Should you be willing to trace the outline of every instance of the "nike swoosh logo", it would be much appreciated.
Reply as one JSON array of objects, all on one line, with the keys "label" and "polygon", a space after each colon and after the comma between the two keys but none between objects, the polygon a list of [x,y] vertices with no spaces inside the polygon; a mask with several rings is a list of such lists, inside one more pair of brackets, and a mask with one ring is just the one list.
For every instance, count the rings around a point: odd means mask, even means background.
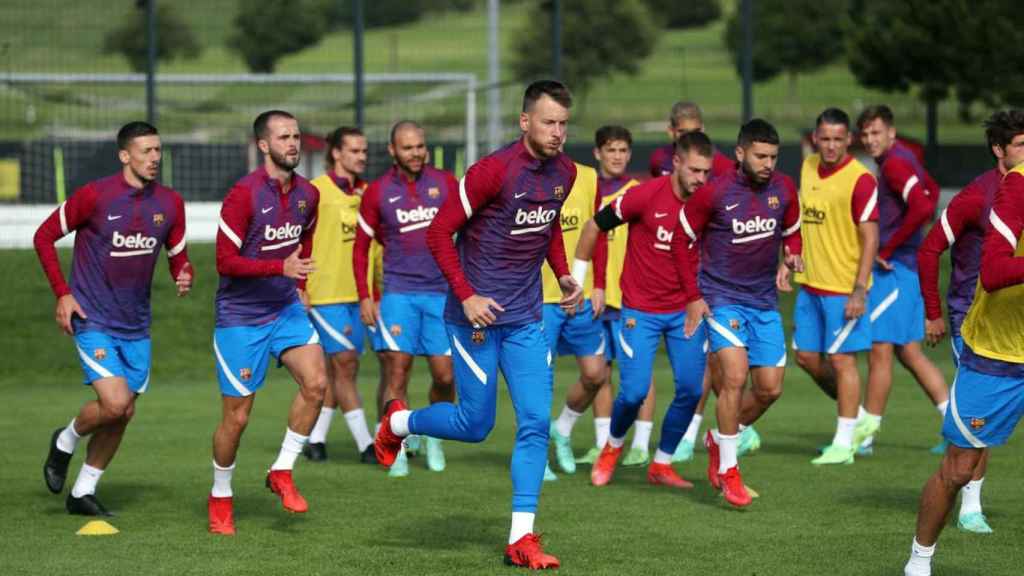
[{"label": "nike swoosh logo", "polygon": [[661,212],[655,212],[654,214],[654,218],[661,218],[667,216],[667,213]]},{"label": "nike swoosh logo", "polygon": [[842,328],[841,328],[834,331],[833,330],[833,335],[838,337],[842,330]]},{"label": "nike swoosh logo", "polygon": [[514,198],[518,199],[526,195],[529,192],[521,192],[523,193],[518,193],[514,194]]},{"label": "nike swoosh logo", "polygon": [[266,214],[273,210],[273,207],[267,207],[269,208],[264,208],[260,211],[262,211],[262,214]]},{"label": "nike swoosh logo", "polygon": [[110,221],[116,220],[121,218],[124,215],[112,215],[108,214],[107,216],[107,220]]},{"label": "nike swoosh logo", "polygon": [[730,211],[734,209],[739,206],[739,203],[734,203],[736,204],[727,205],[725,208],[726,211]]},{"label": "nike swoosh logo", "polygon": [[388,198],[388,202],[390,203],[394,203],[400,200],[401,198],[401,196],[398,196],[394,197]]}]

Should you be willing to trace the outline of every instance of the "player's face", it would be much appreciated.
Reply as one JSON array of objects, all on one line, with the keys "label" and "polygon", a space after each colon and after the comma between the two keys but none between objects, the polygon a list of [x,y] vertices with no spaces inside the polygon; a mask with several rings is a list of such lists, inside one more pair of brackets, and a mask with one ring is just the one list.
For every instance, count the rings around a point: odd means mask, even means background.
[{"label": "player's face", "polygon": [[821,156],[822,162],[828,166],[833,166],[844,160],[852,140],[851,134],[846,126],[842,124],[835,124],[823,123],[818,126],[813,134],[813,140]]},{"label": "player's face", "polygon": [[528,111],[521,113],[520,120],[520,126],[525,135],[528,148],[539,158],[550,158],[557,155],[566,141],[569,110],[545,94],[540,97]]},{"label": "player's face", "polygon": [[345,172],[356,176],[360,176],[364,173],[367,162],[367,142],[365,136],[355,135],[343,137],[340,148],[332,149],[332,154],[336,166],[340,166]]},{"label": "player's face", "polygon": [[1022,163],[1024,163],[1024,134],[1019,134],[1014,136],[1010,143],[1005,147],[997,146],[992,147],[993,153],[997,156],[1000,166],[1004,172],[1011,170]]},{"label": "player's face", "polygon": [[684,157],[676,153],[673,157],[673,175],[679,187],[687,197],[691,195],[708,181],[712,166],[712,158],[703,156],[694,151],[688,151]]},{"label": "player's face", "polygon": [[886,124],[882,119],[877,118],[864,125],[861,131],[861,138],[863,146],[872,157],[877,158],[889,150],[895,141],[895,128]]},{"label": "player's face", "polygon": [[301,143],[301,133],[296,119],[279,116],[274,116],[268,121],[266,139],[261,138],[257,144],[261,151],[270,158],[274,165],[286,172],[291,172],[297,167],[300,161]]},{"label": "player's face", "polygon": [[599,148],[595,148],[595,157],[598,161],[602,172],[606,177],[615,178],[622,176],[625,172],[631,157],[631,149],[629,144],[623,140],[612,140],[607,142]]},{"label": "player's face", "polygon": [[742,168],[747,177],[757,184],[765,184],[771,179],[778,157],[778,145],[761,142],[753,142],[747,149],[738,145],[736,153]]},{"label": "player's face", "polygon": [[134,138],[129,143],[126,150],[119,150],[119,158],[123,165],[127,166],[135,176],[145,184],[155,180],[158,175],[162,154],[161,144],[159,135],[148,135]]},{"label": "player's face", "polygon": [[389,146],[389,151],[399,168],[408,175],[415,176],[421,172],[426,161],[427,151],[423,130],[410,126],[402,129],[395,133],[394,140]]},{"label": "player's face", "polygon": [[673,142],[683,135],[692,132],[703,132],[703,124],[701,120],[695,119],[677,119],[673,122],[669,124],[668,133]]}]

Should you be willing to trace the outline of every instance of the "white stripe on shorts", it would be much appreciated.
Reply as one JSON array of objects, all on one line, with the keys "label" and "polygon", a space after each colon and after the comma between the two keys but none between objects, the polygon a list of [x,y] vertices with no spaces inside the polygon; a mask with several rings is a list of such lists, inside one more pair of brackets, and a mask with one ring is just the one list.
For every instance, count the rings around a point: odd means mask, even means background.
[{"label": "white stripe on shorts", "polygon": [[739,347],[745,347],[742,341],[730,330],[721,324],[712,317],[708,316],[707,320],[710,326],[720,335],[728,341],[734,346]]},{"label": "white stripe on shorts", "polygon": [[950,390],[949,395],[949,402],[948,409],[950,411],[955,424],[960,432],[969,443],[976,448],[985,448],[986,444],[982,442],[976,437],[971,432],[965,424],[961,420],[957,406],[956,399],[956,387],[959,375],[959,371]]},{"label": "white stripe on shorts", "polygon": [[355,350],[355,346],[350,340],[328,323],[326,319],[314,308],[311,307],[310,314],[320,327],[347,350]]},{"label": "white stripe on shorts", "polygon": [[220,351],[215,337],[213,342],[215,354],[220,368],[227,378],[229,382],[242,396],[249,396],[253,394],[253,392],[244,386],[234,375],[224,359]]},{"label": "white stripe on shorts", "polygon": [[462,345],[455,334],[451,334],[452,340],[455,349],[466,364],[485,387],[488,379],[487,375]]}]

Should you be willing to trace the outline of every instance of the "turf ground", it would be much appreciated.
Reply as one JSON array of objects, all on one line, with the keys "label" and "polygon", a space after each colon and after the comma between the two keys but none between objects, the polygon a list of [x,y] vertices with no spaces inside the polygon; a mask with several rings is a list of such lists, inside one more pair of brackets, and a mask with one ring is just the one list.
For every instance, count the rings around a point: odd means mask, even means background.
[{"label": "turf ground", "polygon": [[[0,574],[175,574],[512,574],[499,562],[508,527],[510,486],[508,468],[514,425],[508,397],[500,394],[498,424],[483,445],[446,444],[448,471],[436,475],[414,460],[410,477],[392,481],[378,468],[359,464],[345,424],[337,418],[329,439],[332,460],[320,466],[299,460],[295,478],[312,505],[306,516],[288,516],[263,485],[264,473],[277,452],[294,387],[283,370],[275,370],[259,397],[239,455],[234,483],[238,537],[223,538],[207,535],[205,501],[211,482],[210,439],[220,411],[210,343],[216,276],[210,244],[190,248],[199,277],[195,292],[187,299],[176,299],[165,270],[158,270],[154,290],[153,372],[150,391],[142,398],[119,454],[100,483],[99,496],[119,515],[111,521],[122,533],[111,537],[77,537],[74,533],[86,520],[64,513],[63,497],[47,493],[39,473],[52,429],[67,423],[92,392],[84,387],[71,340],[59,334],[52,320],[53,300],[32,251],[0,251],[0,273],[11,281],[0,309],[0,348],[7,357],[0,367],[0,405],[8,406],[0,423],[0,484],[3,488]],[[765,442],[760,452],[741,461],[746,481],[762,495],[747,511],[728,510],[706,482],[704,450],[679,470],[697,485],[691,492],[675,492],[647,486],[642,469],[620,469],[612,485],[598,490],[589,485],[586,467],[544,487],[537,527],[570,574],[872,575],[900,574],[910,546],[920,488],[939,460],[927,451],[938,439],[939,418],[908,374],[898,368],[890,407],[873,457],[859,459],[855,465],[817,469],[809,464],[816,446],[829,442],[834,429],[834,407],[791,362],[784,396],[757,425]],[[996,532],[991,536],[966,535],[951,527],[943,535],[934,565],[936,575],[985,576],[1020,574],[1024,556],[1024,495],[1020,489],[1024,454],[1017,439],[994,453],[984,491],[985,511]],[[670,376],[664,356],[657,363],[659,415],[670,395]],[[561,361],[556,377],[556,411],[573,376],[570,362]],[[375,361],[366,361],[359,380],[364,399],[372,398],[376,375]],[[587,416],[576,426],[575,449],[581,453],[592,441],[592,427]],[[417,363],[413,401],[425,401],[427,372]],[[945,346],[932,353],[950,379],[953,373]],[[71,465],[70,484],[81,462],[81,449]]]}]

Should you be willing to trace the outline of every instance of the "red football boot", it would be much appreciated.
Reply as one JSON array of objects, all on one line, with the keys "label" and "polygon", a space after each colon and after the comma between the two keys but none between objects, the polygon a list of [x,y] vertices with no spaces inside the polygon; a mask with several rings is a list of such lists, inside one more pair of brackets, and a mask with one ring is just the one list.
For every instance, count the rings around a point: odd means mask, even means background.
[{"label": "red football boot", "polygon": [[394,462],[402,446],[403,438],[396,435],[391,428],[391,417],[394,412],[401,410],[408,410],[406,405],[401,399],[392,399],[385,405],[385,413],[379,430],[374,441],[374,451],[378,462],[385,468],[390,468]]},{"label": "red football boot", "polygon": [[208,498],[208,504],[209,532],[213,534],[234,535],[236,532],[233,519],[233,497],[215,497],[211,495]]},{"label": "red football boot", "polygon": [[708,460],[707,475],[710,483],[715,490],[720,489],[719,476],[718,468],[719,470],[720,457],[719,446],[715,440],[711,430],[709,429],[706,434],[704,440],[704,445],[708,453]]},{"label": "red football boot", "polygon": [[308,504],[304,497],[298,491],[294,484],[291,470],[270,470],[266,478],[266,485],[269,489],[280,497],[284,509],[289,512],[296,513],[305,513],[308,509]]},{"label": "red football boot", "polygon": [[533,570],[552,569],[561,567],[558,558],[544,552],[541,546],[541,540],[539,536],[531,533],[525,535],[514,543],[506,546],[505,553],[505,563],[512,566],[525,567]]},{"label": "red football boot", "polygon": [[739,471],[738,466],[734,466],[720,476],[721,487],[723,495],[728,503],[737,508],[742,508],[751,504],[752,499],[744,484]]},{"label": "red football boot", "polygon": [[623,450],[623,447],[616,448],[612,447],[610,443],[606,443],[599,456],[592,468],[591,475],[591,481],[593,486],[603,486],[609,483],[613,477],[618,460]]},{"label": "red football boot", "polygon": [[680,476],[673,468],[670,464],[663,464],[652,462],[649,466],[647,472],[647,479],[650,484],[655,485],[663,485],[675,488],[684,489],[688,489],[693,488],[693,484]]}]

